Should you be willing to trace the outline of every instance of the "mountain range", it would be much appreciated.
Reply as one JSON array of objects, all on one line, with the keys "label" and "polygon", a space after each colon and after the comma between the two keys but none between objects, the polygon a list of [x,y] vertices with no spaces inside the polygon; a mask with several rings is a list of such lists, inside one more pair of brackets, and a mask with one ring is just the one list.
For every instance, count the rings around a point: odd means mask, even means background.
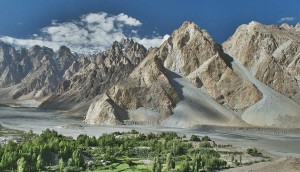
[{"label": "mountain range", "polygon": [[124,39],[119,42],[115,41],[111,47],[105,51],[87,55],[78,55],[65,46],[56,51],[46,47],[35,46],[29,49],[19,48],[0,42],[0,103],[12,106],[26,106],[47,109],[63,110],[68,115],[79,117],[84,117],[84,121],[90,124],[103,125],[137,124],[187,128],[200,125],[277,127],[282,128],[300,128],[300,23],[294,27],[284,24],[280,26],[274,25],[264,25],[257,22],[252,22],[239,26],[234,34],[222,44],[216,43],[207,31],[190,22],[184,22],[182,26],[173,32],[169,39],[164,42],[160,47],[148,49],[130,39]]}]

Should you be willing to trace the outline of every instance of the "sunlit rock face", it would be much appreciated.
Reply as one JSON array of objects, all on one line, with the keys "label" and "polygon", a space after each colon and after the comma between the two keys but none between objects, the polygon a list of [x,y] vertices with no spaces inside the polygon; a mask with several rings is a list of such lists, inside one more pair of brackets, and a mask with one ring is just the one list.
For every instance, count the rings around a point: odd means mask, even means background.
[{"label": "sunlit rock face", "polygon": [[24,105],[24,103],[35,104],[41,108],[66,110],[70,114],[76,114],[81,117],[85,116],[85,122],[90,124],[107,125],[118,125],[126,123],[151,124],[159,124],[171,127],[191,127],[199,125],[240,126],[299,127],[300,91],[299,83],[300,77],[300,45],[299,24],[294,27],[284,24],[280,26],[270,25],[269,26],[254,22],[240,26],[233,35],[221,45],[215,42],[209,34],[194,23],[184,22],[180,28],[174,31],[170,37],[159,47],[148,50],[141,45],[129,39],[114,42],[112,46],[105,51],[87,55],[78,55],[65,46],[56,51],[46,47],[35,46],[29,49],[18,49],[0,42],[0,103]]},{"label": "sunlit rock face", "polygon": [[[171,37],[161,45],[158,49],[154,49],[145,59],[131,74],[126,80],[115,85],[103,95],[109,97],[116,104],[127,111],[131,111],[143,108],[152,110],[154,114],[160,113],[159,117],[151,118],[151,120],[156,120],[161,121],[173,114],[173,109],[180,100],[179,92],[172,84],[172,80],[168,74],[168,71],[176,73],[187,78],[197,87],[204,89],[213,99],[221,104],[228,106],[232,109],[242,109],[247,108],[261,99],[261,95],[254,85],[242,79],[231,69],[230,64],[220,45],[214,42],[207,32],[197,26],[193,23],[185,22],[178,30],[174,31]],[[86,119],[87,123],[93,123],[90,112]],[[128,114],[131,120],[135,120],[136,116]],[[98,124],[105,123],[98,119]],[[95,106],[91,106],[89,111],[95,108]],[[100,120],[102,114],[97,113]],[[105,100],[101,98],[100,102]],[[250,96],[242,96],[246,94]],[[120,114],[116,114],[118,117]]]},{"label": "sunlit rock face", "polygon": [[223,45],[224,51],[228,54],[235,58],[249,70],[256,78],[277,91],[287,96],[292,98],[300,104],[299,97],[300,65],[300,42],[299,23],[295,28],[284,23],[282,26],[270,25],[266,25],[256,22],[252,22],[248,24],[240,26],[236,31]]}]

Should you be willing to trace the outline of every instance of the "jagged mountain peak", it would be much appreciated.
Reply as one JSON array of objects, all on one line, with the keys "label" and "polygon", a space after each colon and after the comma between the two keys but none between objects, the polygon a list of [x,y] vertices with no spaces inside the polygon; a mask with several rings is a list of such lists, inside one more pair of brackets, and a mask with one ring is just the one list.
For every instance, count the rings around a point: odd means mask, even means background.
[{"label": "jagged mountain peak", "polygon": [[[280,26],[274,25],[266,25],[260,24],[252,26],[249,24],[240,26],[236,31],[223,45],[224,52],[228,54],[241,64],[240,66],[245,67],[244,71],[248,70],[249,74],[247,75],[256,79],[252,79],[263,93],[263,99],[254,106],[248,109],[246,113],[242,117],[252,124],[266,123],[264,125],[269,125],[271,123],[275,125],[281,125],[277,122],[287,123],[299,120],[297,116],[300,106],[300,67],[299,59],[300,51],[300,34],[294,27],[284,24]],[[286,119],[288,121],[282,121],[281,117]],[[265,91],[271,88],[273,89],[272,91]],[[271,108],[274,112],[270,113]],[[266,84],[263,87],[261,83]],[[276,100],[274,96],[272,96],[276,94]],[[273,90],[278,92],[274,93]],[[257,120],[258,117],[261,120]],[[290,118],[293,120],[288,120]]]},{"label": "jagged mountain peak", "polygon": [[0,41],[0,50],[3,57],[4,53],[10,54],[13,55],[16,51],[15,47],[11,46],[13,45],[7,44],[3,42],[1,43]]},{"label": "jagged mountain peak", "polygon": [[186,21],[174,32],[173,33],[177,34],[175,33],[185,32],[187,31],[191,33],[196,32],[202,32],[206,34],[207,35],[203,35],[209,37],[210,37],[207,31],[201,28],[196,24],[193,22]]},{"label": "jagged mountain peak", "polygon": [[132,40],[127,38],[128,39],[123,39],[120,41],[119,42],[117,41],[114,42],[111,48],[107,49],[104,54],[105,58],[104,57],[105,65],[108,66],[115,65],[120,63],[125,63],[129,62],[135,65],[137,65],[147,53],[147,49],[142,45]]},{"label": "jagged mountain peak", "polygon": [[299,22],[295,25],[294,29],[295,27],[296,31],[298,31],[299,33],[300,29],[300,23]]},{"label": "jagged mountain peak", "polygon": [[280,27],[280,26],[275,24],[267,25],[261,23],[257,21],[252,21],[247,24],[244,24],[240,26],[239,26],[237,30],[240,28],[242,28],[246,27],[248,30],[249,31],[265,30],[279,29]]},{"label": "jagged mountain peak", "polygon": [[25,54],[29,52],[28,49],[22,47],[22,49],[21,47],[18,51],[21,53],[19,54]]},{"label": "jagged mountain peak", "polygon": [[30,55],[34,56],[39,55],[43,55],[45,54],[50,55],[54,54],[54,50],[48,47],[42,46],[42,47],[38,45],[34,45],[36,46],[31,47],[29,50]]},{"label": "jagged mountain peak", "polygon": [[112,50],[117,51],[121,51],[125,53],[130,50],[130,48],[134,47],[136,51],[136,49],[142,49],[146,50],[146,49],[143,45],[136,42],[132,39],[127,38],[123,38],[119,41],[114,41],[111,48],[107,49],[106,53],[107,52],[108,52]]},{"label": "jagged mountain peak", "polygon": [[[217,102],[235,108],[240,109],[248,107],[260,100],[260,93],[251,83],[242,80],[227,64],[221,46],[216,43],[206,31],[200,28],[195,23],[185,22],[180,28],[174,31],[171,37],[167,40],[157,49],[153,49],[124,82],[119,83],[112,87],[107,93],[114,102],[130,114],[128,116],[130,120],[148,120],[155,123],[161,122],[167,118],[172,118],[167,124],[173,126],[178,122],[178,117],[184,119],[179,122],[182,127],[198,123],[207,124],[217,122],[226,123],[233,118],[233,113],[227,111],[224,107],[220,107],[217,103],[210,104],[208,98],[207,94]],[[104,112],[98,113],[93,116],[93,112],[96,112],[95,108],[101,109],[101,98],[99,102],[92,105],[88,113],[86,121],[90,123],[96,118],[104,120],[97,123],[106,123],[110,119],[103,119],[102,116],[115,116],[123,115],[118,113],[114,114],[108,114]],[[246,97],[240,95],[254,93],[250,96]],[[233,94],[234,90],[239,90],[237,94]],[[186,113],[184,111],[179,109],[186,109]],[[202,93],[204,89],[206,93]],[[194,118],[194,121],[189,121]],[[203,109],[197,108],[202,107]]]},{"label": "jagged mountain peak", "polygon": [[295,29],[292,25],[289,25],[288,23],[284,23],[280,25],[279,28],[286,29],[286,30]]},{"label": "jagged mountain peak", "polygon": [[[280,26],[274,25],[264,25],[260,23],[256,22],[251,22],[248,24],[244,24],[237,28],[235,32],[228,40],[223,43],[223,48],[226,50],[230,49],[231,50],[226,52],[233,57],[239,57],[240,62],[244,65],[251,68],[251,70],[256,70],[255,62],[263,57],[267,57],[265,55],[272,57],[272,53],[282,45],[294,43],[300,43],[300,34],[296,31],[294,27],[284,24]],[[235,54],[239,52],[241,54]]]},{"label": "jagged mountain peak", "polygon": [[4,42],[0,40],[0,46],[3,47],[13,47],[11,45]]},{"label": "jagged mountain peak", "polygon": [[200,37],[202,39],[207,39],[205,40],[212,42],[210,43],[214,43],[214,42],[212,38],[207,31],[201,28],[196,24],[194,22],[190,22],[186,21],[178,28],[180,29],[175,30],[172,34],[170,39],[175,38],[173,37],[178,37],[178,36],[183,34],[187,37],[183,37],[181,38],[187,39],[188,36],[190,40],[191,39],[194,37]]},{"label": "jagged mountain peak", "polygon": [[[78,59],[73,60],[73,61],[69,68],[65,71],[64,75],[64,79],[61,83],[58,89],[56,90],[57,94],[55,94],[44,103],[41,107],[54,108],[59,108],[64,109],[73,105],[77,103],[81,103],[84,104],[104,92],[110,87],[114,84],[123,79],[129,76],[129,75],[136,66],[146,56],[147,52],[145,47],[129,39],[124,39],[120,41],[115,41],[112,46],[105,51],[93,54],[89,56],[83,56]],[[68,60],[64,60],[64,62],[68,62]]]},{"label": "jagged mountain peak", "polygon": [[[272,83],[274,87],[290,92],[294,91],[295,86],[286,73],[282,72],[283,66],[274,61],[274,57],[283,60],[282,53],[299,46],[296,42],[286,42],[286,47],[280,44],[291,39],[297,34],[275,25],[264,25],[257,22],[253,22],[240,26],[235,33],[229,40],[231,44],[223,43],[227,53],[229,48],[234,48],[234,58],[224,52],[222,46],[216,43],[207,32],[193,23],[185,22],[181,27],[173,32],[172,36],[159,47],[150,52],[143,62],[138,65],[128,78],[124,82],[118,83],[104,94],[110,97],[110,107],[117,106],[123,110],[121,113],[116,111],[101,111],[107,103],[100,98],[91,105],[86,118],[86,122],[94,124],[109,124],[110,119],[122,116],[134,121],[161,122],[162,125],[188,127],[199,124],[228,125],[241,125],[230,121],[243,121],[255,125],[281,125],[282,119],[277,117],[285,112],[280,108],[270,113],[265,107],[282,104],[288,110],[286,115],[295,116],[300,106],[287,97],[276,92],[265,85]],[[239,64],[237,59],[246,54],[248,59],[255,59],[252,63],[258,67],[254,69]],[[295,58],[288,66],[295,66],[299,53],[288,55]],[[258,72],[253,75],[249,74],[252,70]],[[264,85],[255,79],[263,80]],[[282,47],[273,54],[278,46]],[[254,57],[249,55],[254,52]],[[118,123],[123,122],[118,119]]]},{"label": "jagged mountain peak", "polygon": [[58,52],[58,54],[62,53],[66,53],[71,54],[71,52],[70,48],[69,48],[66,46],[63,45],[61,46],[60,47],[57,52]]},{"label": "jagged mountain peak", "polygon": [[35,45],[33,46],[28,50],[32,52],[33,51],[39,51],[43,48],[42,47],[38,45]]},{"label": "jagged mountain peak", "polygon": [[181,73],[184,75],[188,75],[189,74],[198,68],[208,59],[216,54],[221,54],[222,50],[221,48],[204,29],[199,28],[195,23],[185,22],[184,21],[183,25],[172,33],[171,37],[162,44],[158,52],[159,56],[164,62],[164,66],[168,68],[173,71]]},{"label": "jagged mountain peak", "polygon": [[[35,99],[52,95],[41,107],[68,110],[72,109],[77,112],[78,108],[81,114],[88,112],[86,122],[94,124],[120,124],[125,120],[141,121],[170,126],[190,127],[196,125],[241,125],[230,121],[240,121],[255,125],[279,125],[278,121],[287,118],[297,121],[300,98],[299,85],[300,75],[299,60],[300,48],[299,33],[297,29],[300,25],[294,27],[284,24],[280,26],[274,25],[266,25],[256,22],[250,22],[239,27],[233,36],[228,39],[222,46],[215,42],[208,32],[191,22],[185,22],[159,47],[148,51],[145,47],[131,39],[123,39],[115,42],[106,51],[80,57],[75,56],[68,47],[63,46],[56,52],[46,47],[34,46],[27,52],[21,53],[13,48],[5,50],[10,60],[0,66],[0,81],[7,86],[13,85],[11,94],[15,100],[23,100],[24,96]],[[277,107],[273,109],[274,103]]]},{"label": "jagged mountain peak", "polygon": [[265,26],[261,23],[256,21],[252,21],[247,24],[245,25],[249,27],[247,28],[253,28],[253,29],[261,27],[263,27]]},{"label": "jagged mountain peak", "polygon": [[132,38],[122,38],[119,43],[124,45],[129,44],[137,43],[135,41],[134,42]]}]

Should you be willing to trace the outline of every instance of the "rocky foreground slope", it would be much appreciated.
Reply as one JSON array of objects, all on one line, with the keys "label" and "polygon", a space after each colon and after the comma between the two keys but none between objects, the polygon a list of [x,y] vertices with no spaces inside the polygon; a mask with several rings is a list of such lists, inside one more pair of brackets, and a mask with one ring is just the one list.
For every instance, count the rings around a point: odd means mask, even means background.
[{"label": "rocky foreground slope", "polygon": [[40,108],[53,109],[62,109],[85,117],[85,121],[90,124],[110,125],[127,124],[163,125],[170,127],[192,127],[198,125],[240,126],[296,127],[300,128],[300,44],[299,25],[293,27],[286,25],[279,26],[273,25],[268,26],[255,22],[240,26],[232,37],[221,45],[215,42],[207,32],[193,23],[185,22],[180,28],[174,31],[170,38],[163,43],[160,47],[147,50],[141,45],[129,40],[114,43],[111,48],[103,52],[87,56],[79,56],[71,51],[66,47],[62,47],[56,52],[45,47],[36,46],[29,50],[24,49],[16,50],[11,46],[1,43],[0,48],[0,69],[1,73],[0,86],[1,103],[7,104],[32,100],[41,102]]}]

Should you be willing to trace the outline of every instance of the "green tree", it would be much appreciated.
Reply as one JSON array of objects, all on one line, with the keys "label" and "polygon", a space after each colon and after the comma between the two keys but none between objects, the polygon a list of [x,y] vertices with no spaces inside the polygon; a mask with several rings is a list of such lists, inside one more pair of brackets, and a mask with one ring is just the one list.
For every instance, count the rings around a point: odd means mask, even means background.
[{"label": "green tree", "polygon": [[166,163],[166,168],[167,172],[171,171],[171,170],[173,166],[173,161],[174,161],[171,153],[169,153],[167,154]]},{"label": "green tree", "polygon": [[33,139],[34,135],[32,130],[29,130],[24,136],[24,140],[27,141],[29,141]]},{"label": "green tree", "polygon": [[189,172],[191,170],[190,167],[188,160],[189,159],[185,159],[185,160],[181,166],[180,169],[181,172]]},{"label": "green tree", "polygon": [[133,162],[131,159],[126,159],[125,161],[127,165],[128,163],[129,168],[130,167],[135,164]]},{"label": "green tree", "polygon": [[120,152],[123,152],[124,150],[124,148],[123,143],[119,148]]},{"label": "green tree", "polygon": [[157,164],[157,157],[155,157],[153,161],[152,171],[155,172]]},{"label": "green tree", "polygon": [[155,172],[161,172],[162,170],[162,165],[160,161],[158,160]]},{"label": "green tree", "polygon": [[202,137],[201,141],[211,141],[211,139],[207,136],[203,136],[205,137]]},{"label": "green tree", "polygon": [[75,150],[72,155],[72,159],[74,163],[75,166],[78,167],[82,167],[84,164],[84,159],[81,153],[81,151],[77,150]]},{"label": "green tree", "polygon": [[59,160],[59,171],[62,172],[63,172],[64,166],[64,162],[62,158]]},{"label": "green tree", "polygon": [[26,161],[24,157],[20,158],[17,162],[17,171],[20,172],[26,172]]},{"label": "green tree", "polygon": [[38,171],[42,171],[44,164],[43,160],[40,154],[37,158],[36,167],[36,168]]},{"label": "green tree", "polygon": [[153,172],[161,172],[162,168],[161,162],[160,162],[158,157],[156,156],[154,159],[154,163],[152,169]]},{"label": "green tree", "polygon": [[74,163],[71,157],[70,159],[69,157],[68,162],[68,166],[70,167],[74,166]]},{"label": "green tree", "polygon": [[190,141],[198,141],[196,142],[200,141],[200,138],[198,136],[194,135],[193,134],[190,138]]},{"label": "green tree", "polygon": [[212,158],[207,160],[206,168],[209,170],[217,170],[221,168],[226,167],[227,163],[226,161],[221,160],[217,158]]},{"label": "green tree", "polygon": [[172,160],[172,164],[171,168],[174,169],[175,169],[176,166],[175,161],[176,160]]},{"label": "green tree", "polygon": [[193,162],[193,170],[194,172],[198,172],[202,167],[203,169],[203,162],[200,154],[196,154],[194,157]]}]

